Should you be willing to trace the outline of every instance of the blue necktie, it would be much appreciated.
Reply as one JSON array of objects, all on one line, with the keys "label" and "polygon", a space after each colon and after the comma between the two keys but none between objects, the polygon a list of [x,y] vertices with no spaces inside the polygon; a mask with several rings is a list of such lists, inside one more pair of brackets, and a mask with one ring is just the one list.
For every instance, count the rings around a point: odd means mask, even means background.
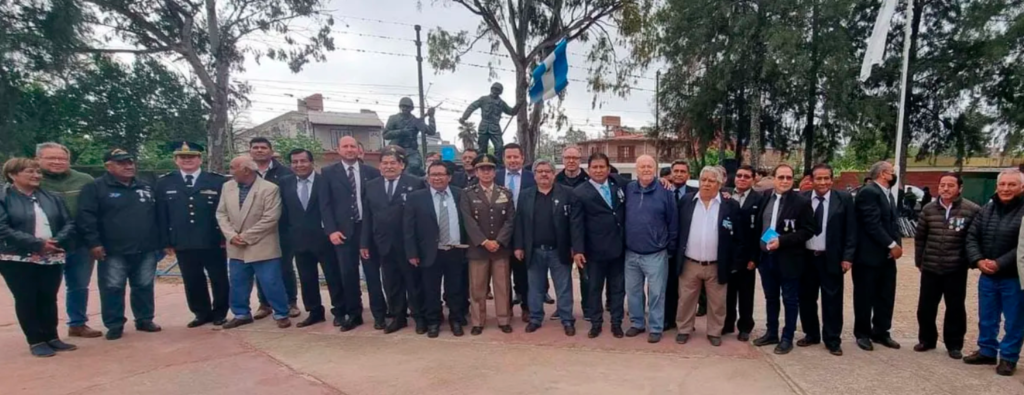
[{"label": "blue necktie", "polygon": [[613,208],[611,196],[610,189],[607,184],[601,186],[601,192],[602,196],[609,207]]}]

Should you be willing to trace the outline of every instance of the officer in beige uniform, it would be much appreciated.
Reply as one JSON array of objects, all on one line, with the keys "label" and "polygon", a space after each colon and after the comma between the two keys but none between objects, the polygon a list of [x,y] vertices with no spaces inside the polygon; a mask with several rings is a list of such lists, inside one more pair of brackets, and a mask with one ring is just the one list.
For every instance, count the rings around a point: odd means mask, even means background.
[{"label": "officer in beige uniform", "polygon": [[460,198],[459,207],[465,220],[465,228],[470,241],[468,250],[471,309],[472,336],[481,334],[486,320],[486,305],[489,283],[493,280],[496,315],[499,327],[504,333],[511,333],[511,308],[509,298],[510,276],[509,260],[515,210],[512,192],[507,189],[494,183],[496,161],[493,155],[483,154],[474,159],[473,163],[479,183],[466,189]]}]

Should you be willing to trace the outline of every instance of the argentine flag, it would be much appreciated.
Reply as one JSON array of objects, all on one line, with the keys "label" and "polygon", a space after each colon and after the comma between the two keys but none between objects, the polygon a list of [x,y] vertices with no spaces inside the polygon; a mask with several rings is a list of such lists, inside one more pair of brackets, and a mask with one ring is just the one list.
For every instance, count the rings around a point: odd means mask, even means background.
[{"label": "argentine flag", "polygon": [[568,84],[567,74],[568,68],[566,53],[566,40],[564,37],[556,46],[555,50],[540,64],[535,68],[532,74],[533,78],[533,82],[529,92],[531,103],[535,103],[552,98],[565,89]]}]

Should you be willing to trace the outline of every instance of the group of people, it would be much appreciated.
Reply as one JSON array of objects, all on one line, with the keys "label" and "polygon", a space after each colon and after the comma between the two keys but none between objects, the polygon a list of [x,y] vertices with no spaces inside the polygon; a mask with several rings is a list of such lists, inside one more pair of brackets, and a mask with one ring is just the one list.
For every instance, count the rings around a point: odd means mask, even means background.
[{"label": "group of people", "polygon": [[[488,325],[487,300],[493,298],[498,329],[511,334],[514,308],[519,306],[526,333],[538,331],[545,321],[545,303],[556,303],[555,315],[567,337],[576,335],[572,270],[577,269],[588,338],[601,336],[607,310],[614,338],[646,335],[648,342],[659,343],[667,330],[676,329],[675,343],[686,344],[693,338],[699,309],[707,312],[706,340],[718,347],[727,333],[749,342],[754,329],[754,289],[759,272],[766,301],[765,331],[752,344],[775,347],[777,355],[821,343],[833,355],[842,355],[844,275],[852,271],[856,345],[869,352],[876,345],[900,349],[890,333],[895,298],[897,261],[903,254],[897,223],[897,202],[890,190],[897,180],[892,164],[880,161],[868,170],[869,181],[854,194],[833,188],[834,172],[826,163],[813,167],[811,191],[794,190],[794,168],[783,163],[771,170],[769,190],[755,188],[757,172],[741,165],[731,178],[720,165],[699,169],[699,188],[688,187],[690,164],[678,159],[661,175],[655,158],[639,156],[634,181],[615,175],[605,153],[591,153],[583,170],[581,150],[571,146],[562,152],[564,170],[543,159],[524,169],[523,148],[514,143],[502,146],[502,160],[470,149],[462,152],[462,167],[428,154],[424,180],[406,172],[407,156],[402,147],[386,146],[376,168],[363,163],[357,140],[345,136],[338,141],[339,162],[316,171],[312,152],[300,148],[287,153],[288,167],[274,159],[273,143],[262,137],[249,141],[250,153],[230,161],[230,178],[201,169],[203,147],[183,141],[172,146],[177,169],[150,184],[136,177],[135,157],[118,148],[105,155],[107,173],[96,179],[69,169],[70,151],[56,143],[40,144],[36,159],[13,158],[2,166],[6,184],[0,191],[0,271],[14,296],[17,315],[33,355],[45,357],[76,348],[58,338],[56,295],[63,275],[67,282],[69,337],[105,336],[86,325],[85,303],[94,260],[98,265],[102,320],[109,341],[124,336],[126,287],[138,332],[155,332],[153,285],[157,261],[164,254],[177,256],[189,308],[194,315],[190,328],[213,324],[229,330],[269,316],[283,329],[299,316],[298,289],[307,314],[298,328],[327,321],[320,290],[320,271],[326,280],[334,325],[346,332],[364,324],[359,272],[365,275],[374,328],[391,334],[413,324],[417,333],[437,338],[444,323],[454,336],[480,335]],[[942,337],[950,356],[972,364],[996,364],[999,375],[1014,372],[1024,334],[1024,296],[1018,274],[1024,176],[1015,169],[1000,173],[995,196],[982,207],[960,197],[963,180],[952,172],[939,179],[938,199],[924,206],[916,237],[915,264],[921,272],[918,352],[937,347],[936,315],[940,300],[947,304]],[[978,351],[963,357],[967,273],[973,267],[981,271]],[[254,313],[249,304],[254,284],[260,301]],[[794,340],[799,317],[805,336]],[[998,340],[1000,321],[1005,321],[1005,336]]]}]

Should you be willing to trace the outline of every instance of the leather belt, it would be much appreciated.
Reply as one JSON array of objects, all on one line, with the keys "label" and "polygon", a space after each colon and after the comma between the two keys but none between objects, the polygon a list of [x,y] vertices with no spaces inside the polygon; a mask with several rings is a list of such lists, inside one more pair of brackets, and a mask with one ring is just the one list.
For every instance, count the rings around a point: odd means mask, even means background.
[{"label": "leather belt", "polygon": [[539,245],[534,247],[535,249],[545,251],[553,251],[557,250],[557,246],[541,245]]},{"label": "leather belt", "polygon": [[438,248],[439,251],[448,251],[454,249],[465,249],[469,247],[466,245],[439,245]]},{"label": "leather belt", "polygon": [[826,251],[820,250],[809,250],[813,255],[814,256],[821,256],[826,254]]},{"label": "leather belt", "polygon": [[709,266],[717,264],[717,261],[700,261],[687,257],[687,260],[694,263],[698,264],[701,266]]}]

